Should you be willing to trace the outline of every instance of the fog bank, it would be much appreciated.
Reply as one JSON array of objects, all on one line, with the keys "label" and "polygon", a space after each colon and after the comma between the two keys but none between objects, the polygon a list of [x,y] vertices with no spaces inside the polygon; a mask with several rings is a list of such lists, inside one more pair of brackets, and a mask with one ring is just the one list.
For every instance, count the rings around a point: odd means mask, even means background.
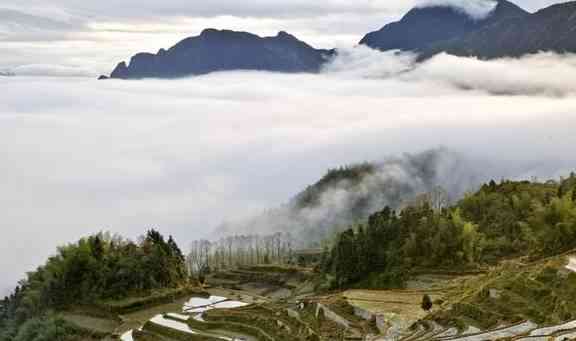
[{"label": "fog bank", "polygon": [[464,58],[442,53],[422,63],[416,63],[417,55],[412,53],[395,51],[381,52],[362,46],[338,50],[338,55],[324,67],[324,72],[329,75],[334,75],[352,78],[383,79],[408,83],[413,87],[418,82],[426,91],[436,83],[443,88],[452,87],[461,90],[478,90],[497,95],[525,95],[558,96],[574,95],[576,91],[576,54],[539,53],[518,58],[505,58],[494,60],[482,60],[475,58]]},{"label": "fog bank", "polygon": [[555,177],[567,173],[576,166],[573,154],[576,98],[573,56],[538,55],[518,60],[483,61],[441,56],[419,66],[413,65],[411,57],[357,49],[339,57],[320,75],[287,75],[252,72],[222,73],[175,81],[97,81],[87,78],[0,77],[0,155],[2,159],[0,202],[6,208],[1,224],[3,237],[0,241],[0,288],[10,286],[54,252],[56,246],[101,230],[110,230],[133,238],[152,226],[175,237],[182,246],[194,239],[208,236],[222,221],[241,221],[283,203],[323,175],[327,169],[356,162],[375,161],[441,147],[472,160],[474,175]]}]

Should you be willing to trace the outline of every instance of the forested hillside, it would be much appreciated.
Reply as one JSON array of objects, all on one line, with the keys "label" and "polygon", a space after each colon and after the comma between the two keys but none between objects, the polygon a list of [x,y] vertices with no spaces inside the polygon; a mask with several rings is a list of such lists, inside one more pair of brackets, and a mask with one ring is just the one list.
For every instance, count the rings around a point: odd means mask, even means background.
[{"label": "forested hillside", "polygon": [[326,252],[322,266],[331,288],[358,287],[380,288],[391,287],[402,287],[413,270],[424,269],[476,270],[507,258],[525,256],[537,258],[558,254],[576,247],[576,177],[573,173],[569,178],[559,182],[502,181],[499,185],[492,181],[474,194],[470,194],[449,208],[435,209],[427,203],[409,207],[399,212],[386,208],[370,217],[367,223],[355,225],[339,235],[337,241],[331,250]]},{"label": "forested hillside", "polygon": [[316,248],[321,246],[325,240],[331,240],[335,233],[342,231],[351,224],[366,220],[369,216],[387,206],[397,210],[414,201],[418,201],[427,194],[434,194],[438,200],[447,203],[462,196],[466,190],[479,187],[486,176],[469,167],[463,156],[442,148],[438,148],[415,154],[406,153],[398,157],[390,157],[378,162],[354,164],[331,169],[317,181],[298,193],[285,204],[249,218],[225,223],[217,229],[219,239],[222,235],[271,235],[279,232],[288,233],[294,238],[296,248]]},{"label": "forested hillside", "polygon": [[152,290],[176,287],[184,284],[187,279],[184,256],[171,236],[167,241],[158,231],[150,230],[138,243],[101,233],[59,248],[57,253],[35,271],[29,273],[26,280],[21,281],[13,294],[0,301],[0,341],[23,341],[62,340],[63,335],[75,334],[74,329],[65,322],[52,316],[53,312],[80,305],[93,304],[101,300],[122,298],[131,295],[145,295]]},{"label": "forested hillside", "polygon": [[[454,273],[487,273],[486,278],[495,278],[501,290],[514,293],[527,302],[533,300],[513,284],[508,272],[491,271],[510,260],[526,265],[576,249],[576,174],[571,174],[568,178],[557,181],[512,181],[490,182],[451,205],[435,192],[415,194],[409,204],[397,209],[386,207],[358,222],[329,240],[314,280],[319,291],[354,288],[373,289],[402,288],[420,272],[435,271]],[[187,287],[190,275],[200,278],[214,271],[230,271],[255,264],[294,265],[297,260],[296,240],[288,232],[268,235],[242,235],[225,237],[216,242],[195,241],[187,260],[171,237],[166,240],[158,231],[150,230],[137,243],[101,233],[63,247],[42,266],[27,276],[10,296],[0,302],[0,341],[76,340],[84,331],[60,318],[58,313],[77,307],[111,307],[103,303],[127,298],[150,296],[156,290]],[[505,305],[485,307],[483,289],[467,283],[461,287],[474,292],[460,301],[458,293],[447,297],[455,300],[449,309],[436,310],[437,319],[454,321],[465,315],[488,327],[497,324],[498,320],[474,317],[478,309],[487,315],[497,311],[506,321],[527,318],[538,322],[563,321],[572,306],[566,304],[565,283],[556,294],[544,284],[538,284],[542,289],[557,296],[557,305],[563,309],[556,314],[538,313],[528,308],[507,314]],[[350,190],[375,171],[373,166],[366,164],[332,171],[314,186],[301,193],[297,198],[303,206],[314,205],[322,191],[345,180]],[[535,271],[546,275],[545,265],[538,265]],[[530,268],[523,267],[527,279],[530,275]],[[545,309],[556,311],[556,305]]]}]

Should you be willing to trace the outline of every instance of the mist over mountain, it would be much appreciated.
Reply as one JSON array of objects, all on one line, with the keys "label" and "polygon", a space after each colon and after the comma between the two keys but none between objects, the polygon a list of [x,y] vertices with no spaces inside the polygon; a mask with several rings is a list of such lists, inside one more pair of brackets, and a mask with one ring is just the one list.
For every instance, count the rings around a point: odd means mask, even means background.
[{"label": "mist over mountain", "polygon": [[505,0],[499,0],[492,11],[484,18],[478,19],[450,4],[443,5],[441,1],[432,6],[414,8],[400,21],[387,25],[380,30],[366,35],[359,43],[380,50],[398,50],[413,51],[419,54],[419,60],[425,60],[436,54],[443,53],[460,56],[477,57],[483,59],[491,59],[507,57],[519,57],[540,52],[570,53],[576,51],[576,37],[572,29],[576,23],[576,2],[568,2],[551,6],[532,14]]},{"label": "mist over mountain", "polygon": [[576,337],[576,136],[576,1],[535,10],[562,0],[523,0],[520,7],[506,0],[330,0],[162,1],[52,1],[26,0],[0,7],[0,143],[3,216],[0,243],[0,341],[152,341],[202,339],[301,341],[360,340],[567,339]]},{"label": "mist over mountain", "polygon": [[205,29],[199,36],[185,39],[167,50],[161,49],[157,54],[147,53],[140,53],[132,57],[129,64],[121,61],[111,74],[109,78],[126,79],[153,78],[174,78],[193,75],[200,75],[218,71],[244,70],[283,72],[287,73],[308,72],[317,72],[325,61],[332,51],[316,49],[285,32],[280,32],[274,37],[260,37],[251,33],[226,30]]},{"label": "mist over mountain", "polygon": [[421,51],[435,43],[459,38],[469,33],[503,20],[511,18],[521,18],[527,16],[529,13],[512,3],[505,0],[501,0],[497,2],[484,1],[485,4],[492,4],[492,8],[483,16],[478,17],[473,16],[462,8],[447,1],[440,1],[428,3],[424,6],[417,7],[408,12],[399,22],[390,23],[377,31],[368,33],[359,43],[380,50],[406,50]]},{"label": "mist over mountain", "polygon": [[[461,56],[472,56],[482,58],[518,57],[543,51],[562,53],[576,51],[576,40],[571,29],[575,24],[576,2],[554,5],[533,14],[506,0],[491,1],[479,0],[470,2],[429,0],[419,3],[399,21],[387,24],[380,30],[366,34],[359,44],[381,51],[401,50],[413,52],[418,55],[417,61],[428,59],[433,55],[444,53]],[[318,73],[339,50],[316,49],[284,31],[270,37],[263,37],[250,33],[227,30],[205,29],[200,35],[184,39],[169,49],[161,49],[156,53],[139,53],[133,56],[128,63],[120,62],[108,77],[116,79],[176,78],[222,71],[268,71],[286,73]],[[83,69],[65,70],[66,73],[84,73]],[[58,69],[57,74],[63,73]]]},{"label": "mist over mountain", "polygon": [[215,235],[259,234],[264,235],[280,232],[290,233],[300,247],[316,247],[350,225],[366,219],[386,206],[396,210],[426,201],[440,208],[455,202],[463,197],[465,193],[474,191],[484,182],[504,176],[527,178],[527,174],[521,174],[528,169],[525,165],[494,164],[490,162],[473,160],[457,152],[442,147],[417,153],[406,153],[379,161],[345,166],[329,170],[322,178],[296,195],[285,205],[271,209],[247,219],[223,223],[215,230]]},{"label": "mist over mountain", "polygon": [[461,56],[473,56],[488,59],[504,57],[518,57],[528,54],[532,54],[544,51],[551,51],[561,53],[576,53],[576,35],[573,29],[576,24],[576,2],[568,2],[548,7],[530,15],[511,18],[500,20],[456,39],[440,43],[425,52],[423,56],[430,56],[440,52]]}]

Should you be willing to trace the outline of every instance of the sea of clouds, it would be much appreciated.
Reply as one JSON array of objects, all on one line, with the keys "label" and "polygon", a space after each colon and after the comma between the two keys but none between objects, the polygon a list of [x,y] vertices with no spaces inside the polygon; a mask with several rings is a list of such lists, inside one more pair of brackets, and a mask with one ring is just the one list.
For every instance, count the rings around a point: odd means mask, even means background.
[{"label": "sea of clouds", "polygon": [[320,177],[328,168],[368,160],[381,161],[407,153],[416,154],[441,147],[470,162],[459,168],[495,178],[560,177],[576,167],[574,154],[576,117],[576,58],[571,55],[539,54],[523,58],[489,61],[441,55],[419,65],[410,54],[383,53],[363,48],[344,50],[319,75],[301,74],[290,75],[259,72],[226,72],[179,80],[97,81],[91,78],[31,76],[0,77],[0,169],[2,217],[0,247],[0,287],[7,288],[53,253],[56,246],[101,230],[109,230],[133,238],[152,226],[174,236],[183,247],[194,238],[208,236],[221,222],[247,219],[270,207],[277,207]]}]

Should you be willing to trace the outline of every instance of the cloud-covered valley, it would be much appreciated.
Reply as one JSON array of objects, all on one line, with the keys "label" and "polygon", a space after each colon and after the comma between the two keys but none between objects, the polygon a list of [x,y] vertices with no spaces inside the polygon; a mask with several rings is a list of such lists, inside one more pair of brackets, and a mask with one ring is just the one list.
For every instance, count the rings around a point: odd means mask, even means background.
[{"label": "cloud-covered valley", "polygon": [[103,229],[134,237],[150,226],[172,235],[183,245],[195,238],[206,236],[223,221],[246,218],[282,203],[316,180],[329,168],[369,160],[380,160],[406,152],[415,153],[442,146],[468,159],[476,172],[497,177],[557,177],[576,168],[576,159],[573,155],[576,99],[576,62],[573,56],[537,55],[518,60],[481,61],[441,55],[421,65],[414,64],[412,56],[381,53],[362,48],[345,51],[319,75],[288,75],[252,72],[219,73],[175,81],[96,81],[89,78],[0,77],[0,155],[2,159],[0,202],[5,209],[1,223],[0,258],[1,288],[10,285],[44,260],[57,245]]}]

